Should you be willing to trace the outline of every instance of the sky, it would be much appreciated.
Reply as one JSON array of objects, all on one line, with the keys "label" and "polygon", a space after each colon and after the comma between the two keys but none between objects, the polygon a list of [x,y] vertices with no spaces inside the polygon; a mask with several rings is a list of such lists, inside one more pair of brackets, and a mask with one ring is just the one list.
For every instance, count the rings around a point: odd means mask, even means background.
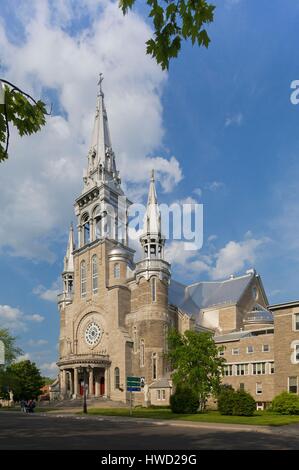
[{"label": "sky", "polygon": [[103,84],[113,146],[125,190],[132,201],[145,201],[150,169],[156,169],[159,202],[170,204],[177,201],[203,203],[204,217],[203,247],[197,251],[184,251],[180,241],[169,241],[166,250],[167,259],[172,263],[172,276],[184,283],[228,278],[231,274],[240,275],[253,266],[261,276],[270,304],[298,299],[299,247],[299,106],[291,103],[291,82],[299,79],[298,38],[299,3],[289,0],[272,0],[270,9],[268,0],[216,0],[215,21],[209,28],[211,43],[207,50],[184,44],[179,58],[172,61],[168,72],[162,72],[154,60],[145,54],[145,42],[152,34],[144,2],[138,2],[138,8],[124,18],[115,3],[109,0],[36,0],[30,1],[2,0],[0,14],[0,76],[46,102],[52,113],[41,133],[21,139],[12,131],[9,161],[0,164],[0,325],[9,328],[17,337],[25,357],[35,361],[46,375],[55,377],[58,352],[59,318],[56,302],[70,222],[74,220],[73,205],[82,189],[82,178],[92,130],[99,71],[105,75]]}]

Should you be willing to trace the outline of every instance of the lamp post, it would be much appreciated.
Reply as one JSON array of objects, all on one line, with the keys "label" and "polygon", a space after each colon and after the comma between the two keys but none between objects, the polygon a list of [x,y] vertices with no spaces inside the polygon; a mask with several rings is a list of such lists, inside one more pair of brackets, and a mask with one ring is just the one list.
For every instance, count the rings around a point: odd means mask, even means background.
[{"label": "lamp post", "polygon": [[87,380],[86,378],[87,374],[87,370],[90,370],[90,366],[86,366],[88,367],[80,367],[79,371],[82,373],[83,371],[83,413],[86,414],[87,414]]}]

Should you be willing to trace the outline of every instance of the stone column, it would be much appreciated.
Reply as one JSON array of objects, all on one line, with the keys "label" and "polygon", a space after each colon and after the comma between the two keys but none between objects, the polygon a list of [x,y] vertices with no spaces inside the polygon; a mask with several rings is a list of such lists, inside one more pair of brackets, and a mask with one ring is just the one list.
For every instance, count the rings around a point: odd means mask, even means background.
[{"label": "stone column", "polygon": [[78,395],[78,369],[76,368],[74,368],[74,394],[76,398]]},{"label": "stone column", "polygon": [[72,370],[71,370],[68,372],[69,376],[70,392],[70,397],[72,397],[74,392],[73,389],[74,389],[73,384],[73,377]]},{"label": "stone column", "polygon": [[97,369],[95,377],[95,396],[98,397],[100,396],[100,383],[99,370]]},{"label": "stone column", "polygon": [[107,396],[105,397],[110,398],[110,367],[106,368],[105,369],[104,375],[105,381],[104,379],[105,387],[105,391],[104,396]]},{"label": "stone column", "polygon": [[90,226],[90,242],[94,241],[95,240],[94,227],[94,221],[92,217],[89,222]]},{"label": "stone column", "polygon": [[63,399],[66,398],[66,370],[63,369],[61,372],[61,391]]},{"label": "stone column", "polygon": [[93,372],[93,368],[92,367],[89,371],[89,391],[88,395],[91,397],[94,396],[93,381],[94,376]]}]

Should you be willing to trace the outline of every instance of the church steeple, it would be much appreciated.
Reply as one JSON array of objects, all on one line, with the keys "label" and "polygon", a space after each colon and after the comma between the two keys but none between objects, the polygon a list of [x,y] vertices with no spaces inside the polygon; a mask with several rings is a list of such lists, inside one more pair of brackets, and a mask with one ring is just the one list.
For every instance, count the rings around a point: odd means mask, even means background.
[{"label": "church steeple", "polygon": [[74,267],[73,252],[75,248],[74,240],[74,236],[73,225],[71,224],[69,232],[69,235],[67,247],[66,254],[64,258],[64,272],[74,272]]},{"label": "church steeple", "polygon": [[108,120],[104,99],[104,94],[102,88],[103,75],[101,73],[98,85],[99,87],[97,95],[96,106],[96,110],[92,135],[90,149],[88,155],[88,167],[84,179],[85,189],[98,184],[101,182],[112,182],[114,185],[119,186],[121,181],[120,180],[115,161],[115,155],[112,149],[112,145],[110,136]]},{"label": "church steeple", "polygon": [[153,258],[164,259],[163,250],[165,242],[165,239],[161,233],[161,215],[158,204],[156,191],[155,184],[154,174],[154,170],[152,170],[151,178],[148,197],[147,206],[146,212],[144,218],[144,223],[143,232],[140,238],[140,241],[143,248],[145,258]]}]

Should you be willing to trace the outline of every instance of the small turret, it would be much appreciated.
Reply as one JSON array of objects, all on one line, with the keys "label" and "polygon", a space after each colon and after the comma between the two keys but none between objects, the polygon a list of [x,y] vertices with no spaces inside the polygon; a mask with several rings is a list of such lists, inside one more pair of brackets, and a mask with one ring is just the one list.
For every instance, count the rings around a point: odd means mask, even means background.
[{"label": "small turret", "polygon": [[63,302],[69,303],[72,302],[74,281],[74,259],[73,254],[75,247],[74,240],[74,236],[73,225],[71,224],[70,228],[66,254],[64,258],[64,268],[62,273],[63,287],[63,292],[58,297],[58,301],[60,305]]}]

